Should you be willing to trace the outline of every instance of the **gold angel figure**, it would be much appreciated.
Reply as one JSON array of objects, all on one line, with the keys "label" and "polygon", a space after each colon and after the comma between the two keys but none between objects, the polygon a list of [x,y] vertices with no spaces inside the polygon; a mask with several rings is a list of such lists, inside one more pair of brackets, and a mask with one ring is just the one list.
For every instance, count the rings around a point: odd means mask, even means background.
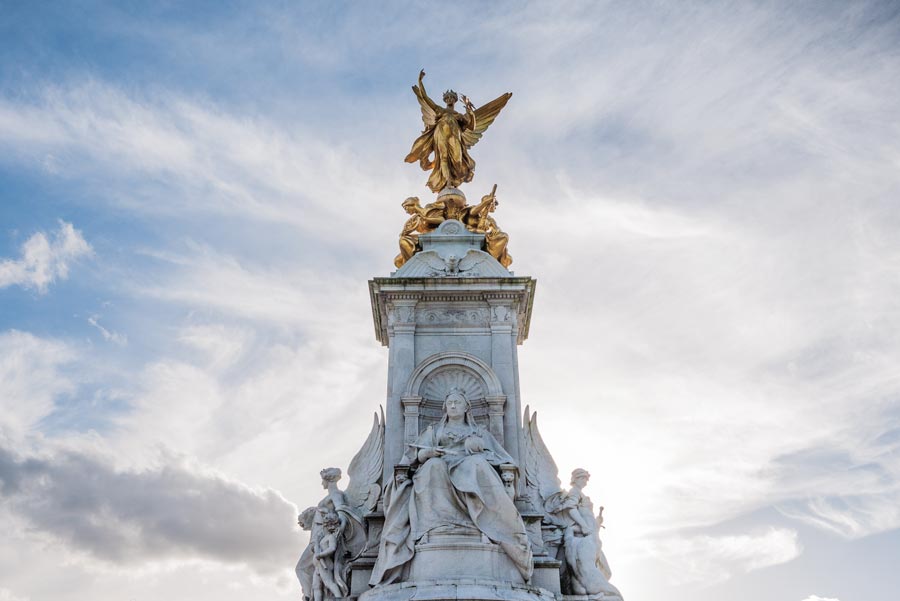
[{"label": "gold angel figure", "polygon": [[447,187],[457,187],[464,182],[469,182],[473,179],[475,162],[468,153],[468,149],[478,142],[484,133],[507,103],[513,93],[506,93],[477,109],[466,96],[462,96],[465,114],[458,113],[454,107],[459,98],[454,90],[448,90],[443,96],[446,107],[439,106],[427,95],[423,81],[425,74],[423,69],[419,74],[418,85],[412,88],[421,106],[424,131],[416,140],[404,161],[411,163],[418,161],[423,170],[431,172],[426,185],[436,193]]}]

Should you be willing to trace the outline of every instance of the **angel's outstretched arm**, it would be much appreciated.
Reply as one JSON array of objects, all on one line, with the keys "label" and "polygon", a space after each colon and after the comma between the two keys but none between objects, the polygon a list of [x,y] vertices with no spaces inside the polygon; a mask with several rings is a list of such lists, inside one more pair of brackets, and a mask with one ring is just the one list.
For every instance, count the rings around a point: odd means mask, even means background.
[{"label": "angel's outstretched arm", "polygon": [[420,101],[427,104],[431,109],[437,112],[440,108],[427,94],[424,83],[425,72],[423,68],[420,72],[418,80],[418,87],[414,86],[413,89]]}]

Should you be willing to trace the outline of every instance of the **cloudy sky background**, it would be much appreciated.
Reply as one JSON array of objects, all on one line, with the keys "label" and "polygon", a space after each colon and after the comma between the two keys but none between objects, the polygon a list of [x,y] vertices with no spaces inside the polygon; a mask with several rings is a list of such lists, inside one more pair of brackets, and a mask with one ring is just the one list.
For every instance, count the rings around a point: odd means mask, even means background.
[{"label": "cloudy sky background", "polygon": [[291,569],[306,541],[294,524],[297,511],[320,500],[319,468],[348,465],[385,394],[387,352],[374,339],[366,280],[390,273],[406,195],[428,198],[424,173],[401,161],[422,126],[410,87],[423,66],[433,95],[451,86],[481,103],[509,90],[515,97],[473,153],[478,164],[470,198],[499,185],[498,221],[510,234],[515,273],[539,280],[530,338],[520,350],[521,388],[563,473],[582,466],[594,474],[587,493],[606,509],[605,546],[617,584],[629,600],[895,601],[900,579],[900,236],[900,8],[894,3],[484,3],[359,5],[272,3],[125,4],[0,2],[0,541],[0,600],[297,599],[300,591]]}]

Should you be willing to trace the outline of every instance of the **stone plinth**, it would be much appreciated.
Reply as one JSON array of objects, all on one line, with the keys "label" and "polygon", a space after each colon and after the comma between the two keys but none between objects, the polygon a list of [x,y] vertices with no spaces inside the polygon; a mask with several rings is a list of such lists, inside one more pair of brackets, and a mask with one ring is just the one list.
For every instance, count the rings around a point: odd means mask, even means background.
[{"label": "stone plinth", "polygon": [[558,601],[557,597],[548,591],[535,586],[511,584],[507,582],[475,579],[471,578],[457,578],[414,583],[407,582],[385,586],[369,590],[359,597],[359,601]]},{"label": "stone plinth", "polygon": [[491,542],[479,533],[473,534],[428,534],[415,547],[415,555],[410,565],[408,581],[419,582],[450,578],[472,578],[484,580],[505,581],[515,584],[525,583],[515,566],[498,545]]}]

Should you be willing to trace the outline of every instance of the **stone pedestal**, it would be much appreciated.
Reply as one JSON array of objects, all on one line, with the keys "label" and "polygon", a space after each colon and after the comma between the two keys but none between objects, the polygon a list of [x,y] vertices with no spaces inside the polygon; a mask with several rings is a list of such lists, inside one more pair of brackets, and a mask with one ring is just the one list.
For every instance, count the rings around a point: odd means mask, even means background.
[{"label": "stone pedestal", "polygon": [[558,601],[557,597],[548,591],[534,586],[512,584],[505,582],[467,578],[462,578],[425,582],[407,582],[385,586],[370,590],[360,596],[359,601],[456,601],[460,600],[473,601]]},{"label": "stone pedestal", "polygon": [[[476,422],[494,436],[520,466],[522,435],[518,372],[517,348],[527,337],[535,285],[534,279],[514,276],[483,250],[484,236],[469,232],[462,223],[449,219],[435,231],[420,237],[422,251],[412,256],[393,276],[369,281],[376,338],[390,349],[386,418],[383,481],[390,481],[406,450],[428,426],[439,422],[445,397],[453,387],[464,390]],[[532,584],[528,584],[500,547],[480,533],[449,529],[445,532],[431,532],[416,543],[415,554],[401,583],[366,590],[357,583],[372,571],[368,558],[360,558],[354,566],[352,592],[362,601],[390,601],[455,599],[524,601],[551,600],[559,590],[559,562],[538,556]],[[506,467],[500,475],[512,499],[522,490],[521,473]]]},{"label": "stone pedestal", "polygon": [[[362,601],[564,601],[569,598],[561,593],[558,542],[541,527],[545,516],[541,498],[533,504],[536,482],[525,480],[526,449],[534,468],[536,423],[529,423],[529,439],[523,426],[519,384],[517,348],[528,336],[535,285],[533,278],[515,276],[483,250],[484,236],[469,232],[462,223],[448,218],[434,231],[419,237],[421,249],[391,275],[369,281],[376,338],[390,350],[385,420],[382,483],[406,483],[416,472],[416,449],[424,449],[421,433],[441,420],[445,400],[464,397],[468,408],[467,420],[475,420],[475,428],[487,430],[517,465],[491,463],[524,524],[533,557],[533,575],[528,583],[503,549],[474,526],[447,518],[448,524],[430,528],[417,540],[403,539],[403,522],[392,519],[393,537],[385,545],[412,544],[415,552],[392,577],[402,581],[370,588],[369,581],[378,557],[377,540],[382,534],[384,515],[380,510],[366,516],[371,546],[351,566],[350,596]],[[603,595],[576,599],[570,601],[598,601]],[[403,516],[389,509],[389,516]]]},{"label": "stone pedestal", "polygon": [[444,396],[454,386],[465,390],[477,422],[489,430],[520,465],[522,407],[519,392],[517,346],[527,338],[536,281],[528,277],[516,277],[481,249],[485,236],[470,233],[459,221],[447,220],[436,231],[419,237],[424,250],[416,254],[389,278],[374,278],[369,282],[376,338],[390,349],[386,414],[384,481],[389,481],[406,448],[428,425],[439,421]]},{"label": "stone pedestal", "polygon": [[497,545],[479,537],[470,540],[432,537],[428,542],[415,545],[415,556],[411,563],[408,581],[420,582],[463,578],[509,582],[513,584],[526,584],[513,564]]}]

